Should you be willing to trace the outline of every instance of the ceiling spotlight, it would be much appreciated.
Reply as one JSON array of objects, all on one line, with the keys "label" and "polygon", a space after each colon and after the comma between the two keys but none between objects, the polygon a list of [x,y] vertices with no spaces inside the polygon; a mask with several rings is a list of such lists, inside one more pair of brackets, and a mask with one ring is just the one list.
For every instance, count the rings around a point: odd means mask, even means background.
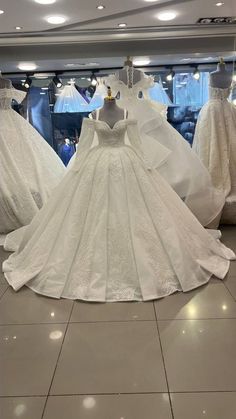
[{"label": "ceiling spotlight", "polygon": [[34,0],[36,3],[45,5],[50,4],[52,4],[56,2],[56,0]]},{"label": "ceiling spotlight", "polygon": [[20,26],[16,26],[15,29],[17,30],[21,30],[23,28]]},{"label": "ceiling spotlight", "polygon": [[97,84],[97,79],[94,73],[93,73],[91,77],[91,84],[94,88]]},{"label": "ceiling spotlight", "polygon": [[173,11],[165,11],[167,12],[162,12],[157,15],[157,18],[162,21],[169,21],[175,19],[177,17],[177,13]]},{"label": "ceiling spotlight", "polygon": [[53,78],[53,83],[55,84],[57,88],[61,88],[62,86],[62,82],[59,78],[58,75],[55,75]]},{"label": "ceiling spotlight", "polygon": [[55,25],[64,23],[66,20],[66,18],[62,16],[51,16],[47,18],[46,17],[47,22],[51,24],[55,24]]},{"label": "ceiling spotlight", "polygon": [[125,23],[120,23],[119,22],[118,27],[123,28],[127,27],[127,24]]},{"label": "ceiling spotlight", "polygon": [[34,71],[37,67],[35,63],[20,63],[18,66],[18,68],[22,71]]},{"label": "ceiling spotlight", "polygon": [[98,10],[102,10],[105,9],[105,6],[103,5],[99,5],[96,7]]},{"label": "ceiling spotlight", "polygon": [[175,75],[175,71],[171,70],[166,77],[167,82],[168,81],[172,81]]},{"label": "ceiling spotlight", "polygon": [[3,14],[5,12],[2,10],[0,10],[0,14]]},{"label": "ceiling spotlight", "polygon": [[194,71],[193,76],[195,80],[199,80],[200,78],[200,73],[197,67]]},{"label": "ceiling spotlight", "polygon": [[27,89],[29,89],[32,83],[32,80],[28,75],[24,83],[24,87]]},{"label": "ceiling spotlight", "polygon": [[137,59],[133,61],[133,64],[136,66],[145,66],[149,64],[150,64],[151,61],[148,59]]},{"label": "ceiling spotlight", "polygon": [[219,7],[224,5],[224,2],[217,2],[215,5]]}]

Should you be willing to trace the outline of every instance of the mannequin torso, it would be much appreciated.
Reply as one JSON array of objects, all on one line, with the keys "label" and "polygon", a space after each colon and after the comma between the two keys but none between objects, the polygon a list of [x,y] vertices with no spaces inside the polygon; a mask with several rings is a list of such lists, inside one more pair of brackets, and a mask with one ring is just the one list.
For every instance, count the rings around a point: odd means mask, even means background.
[{"label": "mannequin torso", "polygon": [[232,77],[231,73],[226,70],[226,67],[224,63],[222,62],[220,63],[219,63],[216,71],[211,73],[210,76],[210,85],[211,87],[216,88],[226,89],[230,87],[232,82]]},{"label": "mannequin torso", "polygon": [[129,57],[127,57],[127,59],[124,64],[124,68],[123,69],[119,71],[118,76],[119,74],[119,80],[120,80],[130,88],[132,88],[134,84],[138,83],[141,79],[142,75],[142,71],[139,70],[134,68],[133,65],[133,64]]},{"label": "mannequin torso", "polygon": [[[140,81],[141,79],[142,72],[132,67],[128,67],[130,68],[125,68],[119,71],[119,80],[123,81],[128,87],[132,88],[132,86]],[[129,71],[132,72],[132,75],[129,75]]]},{"label": "mannequin torso", "polygon": [[[124,119],[124,110],[118,106],[117,106],[115,98],[105,98],[103,107],[100,109],[99,114],[99,120],[106,122],[112,129],[117,121]],[[96,119],[96,111],[92,113],[93,119]]]}]

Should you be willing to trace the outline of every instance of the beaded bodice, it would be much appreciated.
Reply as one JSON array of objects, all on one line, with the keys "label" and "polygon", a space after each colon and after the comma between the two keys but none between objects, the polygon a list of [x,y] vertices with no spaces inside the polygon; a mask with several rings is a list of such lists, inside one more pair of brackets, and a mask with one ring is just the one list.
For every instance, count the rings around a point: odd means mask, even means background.
[{"label": "beaded bodice", "polygon": [[212,86],[209,87],[209,92],[210,100],[218,100],[222,101],[227,100],[230,95],[231,91],[231,87],[223,89],[221,88],[210,87]]}]

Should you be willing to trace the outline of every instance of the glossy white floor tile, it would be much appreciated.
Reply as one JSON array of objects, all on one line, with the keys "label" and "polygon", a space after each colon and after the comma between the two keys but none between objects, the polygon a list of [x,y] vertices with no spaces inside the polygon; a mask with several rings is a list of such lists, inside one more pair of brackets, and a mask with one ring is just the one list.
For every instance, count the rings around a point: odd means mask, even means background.
[{"label": "glossy white floor tile", "polygon": [[171,395],[173,409],[174,415],[174,419],[235,419],[236,415],[236,393],[232,392],[228,393],[221,392],[219,393],[195,393],[191,394],[185,393],[179,394],[179,393]]},{"label": "glossy white floor tile", "polygon": [[67,300],[60,300],[52,299],[36,294],[26,287],[22,288],[17,294],[10,286],[0,301],[0,324],[22,324],[45,323],[67,323],[73,306],[73,301]]},{"label": "glossy white floor tile", "polygon": [[145,303],[135,302],[122,302],[102,304],[100,303],[85,303],[76,301],[74,305],[72,314],[71,318],[71,322],[91,322],[102,321],[106,322],[111,321],[146,320],[155,320],[155,314],[154,310],[153,303],[149,302]]},{"label": "glossy white floor tile", "polygon": [[226,318],[236,318],[236,306],[235,301],[223,283],[219,282],[214,282],[190,292],[175,294],[161,300],[155,302],[155,306],[158,319],[164,320],[173,319],[193,319]]},{"label": "glossy white floor tile", "polygon": [[236,360],[235,356],[236,350],[236,323],[235,319],[222,319],[218,320],[212,319],[210,320],[185,320],[159,321],[159,325],[168,381],[171,392],[224,391],[236,391]]},{"label": "glossy white floor tile", "polygon": [[[30,290],[25,288],[16,293],[9,287],[0,269],[0,419],[225,419],[236,419],[236,262],[232,262],[226,279],[222,281],[214,279],[206,286],[185,294],[179,293],[155,302],[98,304],[49,299],[35,294]],[[227,226],[222,228],[224,243],[236,250],[236,227]],[[0,246],[0,264],[8,256]]]},{"label": "glossy white floor tile", "polygon": [[167,389],[161,353],[157,330],[155,322],[146,322],[85,323],[74,323],[69,326],[56,371],[51,390],[51,394],[76,394],[119,393],[158,392],[166,392]]},{"label": "glossy white floor tile", "polygon": [[231,294],[234,299],[236,300],[236,274],[235,276],[231,276],[226,279],[225,284],[225,285]]},{"label": "glossy white floor tile", "polygon": [[0,397],[0,415],[1,419],[41,419],[46,401],[45,397]]},{"label": "glossy white floor tile", "polygon": [[1,298],[4,294],[8,288],[8,284],[3,282],[2,280],[0,283],[0,300]]},{"label": "glossy white floor tile", "polygon": [[46,408],[44,419],[129,419],[142,419],[146,418],[151,419],[172,419],[168,394],[137,394],[135,395],[122,395],[70,396],[57,396],[49,397]]},{"label": "glossy white floor tile", "polygon": [[65,325],[22,325],[20,326],[0,326],[0,351],[1,369],[0,392],[0,396],[11,396],[44,395],[48,393],[49,388],[60,350],[65,330]]}]

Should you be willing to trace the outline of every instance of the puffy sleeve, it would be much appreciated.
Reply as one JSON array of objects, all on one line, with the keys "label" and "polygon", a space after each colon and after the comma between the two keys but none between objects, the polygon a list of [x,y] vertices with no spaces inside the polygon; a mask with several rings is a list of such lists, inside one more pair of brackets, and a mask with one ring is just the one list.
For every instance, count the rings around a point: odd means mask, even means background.
[{"label": "puffy sleeve", "polygon": [[80,169],[82,163],[86,157],[93,145],[93,144],[95,137],[94,120],[86,118],[84,118],[81,131],[80,139],[76,149],[76,153],[74,158],[69,165],[69,169],[76,171]]},{"label": "puffy sleeve", "polygon": [[137,121],[133,120],[129,120],[127,124],[127,133],[128,139],[130,143],[131,147],[133,147],[138,155],[142,160],[145,160],[145,154],[143,150],[143,146],[140,138],[138,126]]},{"label": "puffy sleeve", "polygon": [[[151,170],[151,169],[155,169],[163,165],[171,154],[171,150],[163,145],[158,141],[150,136],[143,128],[139,128],[137,122],[134,120],[130,120],[128,126],[127,124],[127,129],[128,139],[131,145],[136,151],[138,155],[142,158],[145,163],[146,167]],[[158,129],[156,131],[158,134]]]}]

